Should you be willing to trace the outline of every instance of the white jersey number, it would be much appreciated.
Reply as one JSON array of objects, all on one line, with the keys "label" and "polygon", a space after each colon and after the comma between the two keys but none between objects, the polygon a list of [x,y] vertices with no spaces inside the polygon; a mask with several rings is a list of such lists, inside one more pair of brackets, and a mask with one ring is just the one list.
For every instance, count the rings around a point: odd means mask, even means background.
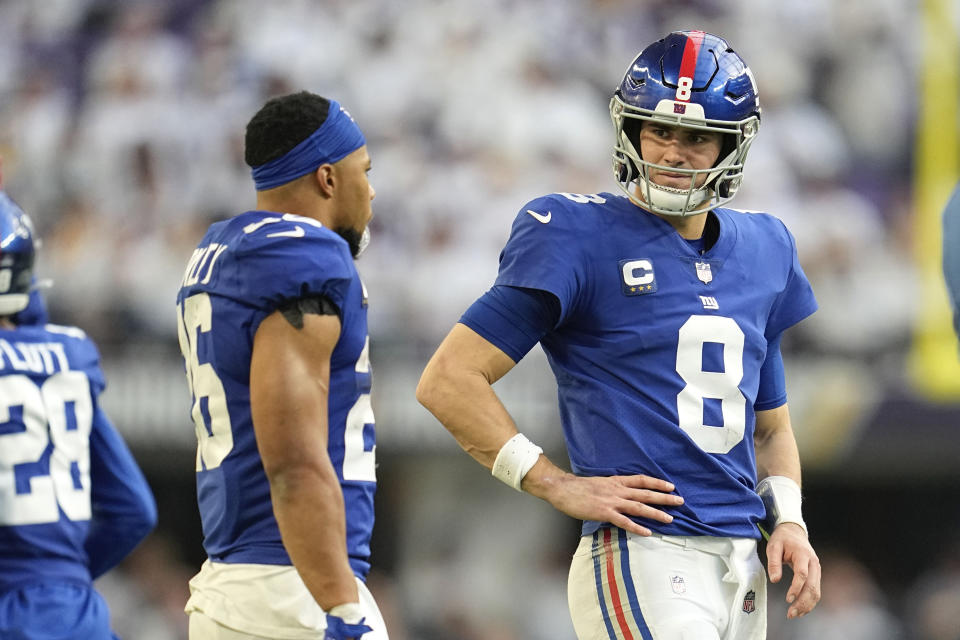
[{"label": "white jersey number", "polygon": [[602,204],[606,202],[606,198],[597,194],[581,194],[565,192],[561,192],[558,194],[576,203],[583,204],[591,203]]},{"label": "white jersey number", "polygon": [[[40,387],[25,375],[9,375],[0,377],[0,525],[25,525],[58,522],[61,510],[72,522],[91,519],[89,438],[92,429],[93,409],[88,378],[82,371],[66,370],[49,376]],[[29,474],[29,465],[40,461],[51,444],[48,472],[35,474],[17,484],[17,468]]]},{"label": "white jersey number", "polygon": [[[212,323],[212,306],[208,293],[199,293],[187,298],[180,310],[181,320],[178,324],[178,334],[181,350],[185,357],[188,386],[193,397],[192,414],[198,441],[196,471],[218,468],[233,448],[233,434],[224,387],[211,363],[199,364],[196,344],[191,338],[199,332],[210,332]],[[375,481],[375,451],[364,451],[363,429],[365,424],[373,424],[374,418],[369,394],[361,394],[347,415],[344,442],[343,480]],[[369,338],[357,362],[355,370],[359,373],[369,373]],[[202,399],[205,399],[210,420],[209,432],[202,410]]]},{"label": "white jersey number", "polygon": [[[371,397],[369,393],[365,393],[360,396],[347,414],[344,436],[344,444],[343,479],[347,481],[365,481],[376,482],[375,448],[365,452],[363,434],[365,424],[374,424],[374,415],[371,404]],[[354,369],[358,373],[370,373],[369,348],[369,336]]]},{"label": "white jersey number", "polygon": [[[211,363],[199,364],[195,333],[210,331],[212,323],[212,306],[208,294],[202,293],[188,297],[179,309],[178,335],[181,351],[185,356],[187,382],[193,401],[191,412],[198,441],[196,460],[196,471],[218,468],[233,448],[232,427],[224,387]],[[210,422],[209,432],[202,411],[202,399],[205,399]]]},{"label": "white jersey number", "polygon": [[[746,420],[746,400],[738,387],[743,377],[744,333],[732,318],[719,316],[693,315],[685,322],[679,331],[676,370],[686,384],[677,397],[679,425],[701,449],[709,453],[726,453],[743,440]],[[723,345],[723,372],[703,371],[703,346],[708,342]],[[707,398],[720,400],[723,419],[723,426],[704,425],[704,400]]]}]

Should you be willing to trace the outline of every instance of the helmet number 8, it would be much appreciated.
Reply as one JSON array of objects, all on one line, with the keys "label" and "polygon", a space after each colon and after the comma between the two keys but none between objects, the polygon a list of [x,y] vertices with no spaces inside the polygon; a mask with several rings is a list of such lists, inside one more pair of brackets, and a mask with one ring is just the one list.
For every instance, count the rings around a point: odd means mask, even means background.
[{"label": "helmet number 8", "polygon": [[682,101],[689,101],[691,97],[692,93],[693,79],[689,77],[679,77],[678,88],[676,94],[676,99]]}]

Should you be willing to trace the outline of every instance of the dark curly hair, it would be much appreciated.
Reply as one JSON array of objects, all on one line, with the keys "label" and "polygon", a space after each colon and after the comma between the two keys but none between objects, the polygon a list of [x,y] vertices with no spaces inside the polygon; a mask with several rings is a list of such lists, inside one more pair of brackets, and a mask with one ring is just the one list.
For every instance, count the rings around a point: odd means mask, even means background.
[{"label": "dark curly hair", "polygon": [[271,161],[284,155],[317,130],[327,120],[330,104],[328,99],[307,91],[302,91],[297,93],[272,98],[254,115],[246,126],[245,141],[245,163],[251,167],[256,167]]}]

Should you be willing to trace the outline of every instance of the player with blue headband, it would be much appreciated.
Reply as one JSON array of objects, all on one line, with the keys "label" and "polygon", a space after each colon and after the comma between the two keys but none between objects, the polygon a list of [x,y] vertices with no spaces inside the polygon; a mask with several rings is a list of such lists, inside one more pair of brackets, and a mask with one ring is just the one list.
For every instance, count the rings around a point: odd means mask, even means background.
[{"label": "player with blue headband", "polygon": [[375,192],[367,177],[371,166],[364,135],[340,104],[307,91],[268,100],[246,126],[245,155],[256,189],[256,208],[212,225],[188,261],[178,296],[178,333],[191,396],[190,405],[198,441],[196,461],[197,497],[208,558],[190,584],[189,637],[193,640],[215,638],[309,637],[330,640],[388,640],[383,619],[364,581],[368,572],[376,485],[375,436],[367,326],[367,297],[354,261],[364,247]]},{"label": "player with blue headband", "polygon": [[270,189],[282,185],[313,171],[323,164],[334,164],[366,144],[363,134],[349,113],[335,100],[331,100],[328,115],[324,123],[304,140],[282,156],[252,168],[252,175],[257,191]]}]

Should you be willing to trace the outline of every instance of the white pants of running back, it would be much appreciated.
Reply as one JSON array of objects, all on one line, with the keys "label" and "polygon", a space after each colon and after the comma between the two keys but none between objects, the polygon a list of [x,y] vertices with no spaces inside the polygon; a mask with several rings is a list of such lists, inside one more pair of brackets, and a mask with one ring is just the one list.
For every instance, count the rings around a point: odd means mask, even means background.
[{"label": "white pants of running back", "polygon": [[[326,626],[325,614],[313,598],[292,566],[214,563],[207,560],[199,572],[190,582],[191,596],[185,608],[189,616],[189,640],[316,640],[323,637]],[[372,631],[363,636],[361,640],[389,640],[382,616],[372,596],[364,583],[358,579],[357,583],[361,608]]]}]

